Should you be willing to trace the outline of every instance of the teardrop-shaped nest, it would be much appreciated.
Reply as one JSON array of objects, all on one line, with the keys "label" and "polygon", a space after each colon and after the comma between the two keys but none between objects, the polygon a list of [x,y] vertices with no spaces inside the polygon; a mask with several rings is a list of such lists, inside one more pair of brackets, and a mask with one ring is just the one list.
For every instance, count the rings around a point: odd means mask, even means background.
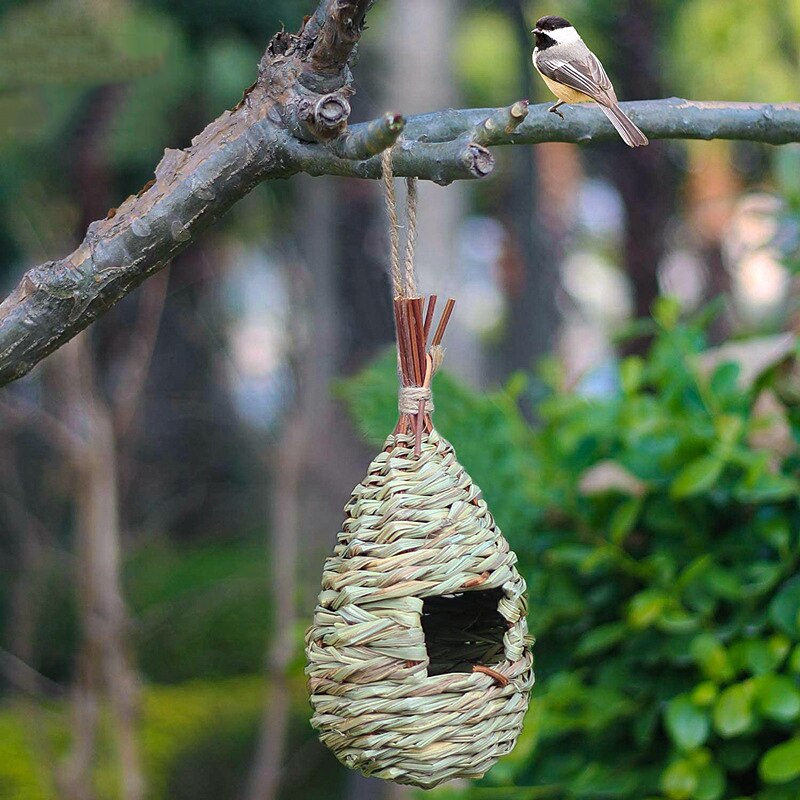
[{"label": "teardrop-shaped nest", "polygon": [[305,640],[314,725],[323,741],[343,763],[366,774],[427,788],[453,778],[479,778],[503,755],[511,751],[520,732],[534,678],[526,619],[525,583],[515,568],[516,557],[496,525],[478,488],[458,462],[452,446],[433,429],[422,434],[420,456],[414,455],[415,435],[400,432],[389,437],[345,508],[346,518],[333,554],[325,563],[319,602]]}]

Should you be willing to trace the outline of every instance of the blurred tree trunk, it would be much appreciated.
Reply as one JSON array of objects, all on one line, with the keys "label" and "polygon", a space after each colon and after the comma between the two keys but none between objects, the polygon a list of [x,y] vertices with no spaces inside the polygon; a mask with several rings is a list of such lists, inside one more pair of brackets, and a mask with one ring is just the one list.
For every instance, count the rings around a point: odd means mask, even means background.
[{"label": "blurred tree trunk", "polygon": [[[343,178],[336,187],[341,200],[334,207],[335,242],[334,272],[340,308],[341,365],[345,373],[355,372],[394,340],[394,321],[388,272],[387,225],[382,191],[379,182]],[[353,119],[372,119],[380,116],[385,110],[385,53],[383,37],[366,37],[359,45],[359,70],[356,93],[350,99]]]},{"label": "blurred tree trunk", "polygon": [[[640,317],[649,315],[652,304],[659,295],[658,270],[667,249],[666,234],[669,223],[676,211],[677,190],[675,167],[670,161],[668,141],[655,141],[646,147],[631,149],[619,144],[607,148],[610,178],[620,192],[626,211],[626,228],[624,246],[625,265],[632,285],[635,316]],[[664,92],[659,56],[661,51],[659,36],[661,29],[658,3],[654,0],[624,0],[618,13],[610,16],[606,33],[612,44],[613,61],[609,66],[617,78],[619,97],[629,100],[662,96]]]},{"label": "blurred tree trunk", "polygon": [[75,467],[75,511],[77,590],[82,631],[74,693],[74,741],[64,780],[65,795],[72,800],[93,797],[91,768],[96,741],[100,697],[108,697],[120,767],[121,796],[126,800],[140,800],[144,795],[144,778],[141,768],[137,736],[138,679],[132,667],[127,638],[127,616],[121,587],[120,542],[121,538],[118,496],[118,468],[113,418],[110,410],[96,391],[88,338],[84,333],[64,348],[60,380],[70,426],[81,439],[80,450],[72,454]]},{"label": "blurred tree trunk", "polygon": [[387,230],[383,205],[376,187],[364,181],[344,179],[341,190],[345,197],[345,201],[337,205],[336,233],[338,294],[340,299],[342,316],[342,361],[345,372],[350,373],[359,369],[381,349],[389,345],[394,339],[394,328],[391,294],[383,246]]},{"label": "blurred tree trunk", "polygon": [[[509,243],[503,265],[508,307],[508,315],[500,357],[493,377],[503,379],[517,369],[530,370],[537,360],[551,351],[558,331],[560,319],[556,301],[559,283],[560,240],[561,235],[540,208],[541,193],[537,172],[537,158],[542,157],[546,146],[512,147],[509,155],[511,183],[507,206],[511,211],[506,223],[509,228]],[[531,58],[532,46],[526,14],[526,4],[521,0],[503,0],[503,7],[511,20],[518,39],[518,96],[529,98],[534,94]]]},{"label": "blurred tree trunk", "polygon": [[707,277],[703,299],[708,302],[723,298],[719,312],[709,324],[707,334],[711,343],[718,344],[729,336],[734,319],[734,311],[731,295],[731,275],[723,254],[723,240],[730,232],[730,225],[739,199],[746,190],[746,185],[734,167],[735,149],[727,143],[714,142],[704,146],[702,160],[695,153],[691,153],[693,164],[684,189],[684,214],[693,235],[694,244],[705,265]]},{"label": "blurred tree trunk", "polygon": [[3,488],[3,493],[0,497],[4,513],[9,522],[7,535],[14,540],[15,550],[14,557],[8,573],[12,577],[9,604],[6,638],[8,650],[19,663],[31,669],[18,671],[9,682],[14,688],[31,697],[38,695],[35,652],[36,627],[45,585],[45,578],[48,561],[42,526],[29,509],[29,504],[16,461],[17,454],[12,435],[0,440],[0,451],[9,456],[0,470],[0,484]]},{"label": "blurred tree trunk", "polygon": [[297,576],[297,553],[300,534],[298,524],[303,487],[302,470],[307,444],[308,420],[304,409],[298,408],[285,423],[281,439],[270,458],[273,468],[269,555],[273,611],[272,640],[268,650],[266,674],[267,682],[258,747],[251,771],[245,800],[274,800],[278,797],[286,754],[291,705],[290,667],[295,654],[295,643]]}]

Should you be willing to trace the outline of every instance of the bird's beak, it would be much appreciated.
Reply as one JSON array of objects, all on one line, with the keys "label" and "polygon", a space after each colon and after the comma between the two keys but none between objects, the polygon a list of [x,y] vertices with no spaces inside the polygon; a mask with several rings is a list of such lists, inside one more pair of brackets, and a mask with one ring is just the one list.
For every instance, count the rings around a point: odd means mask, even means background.
[{"label": "bird's beak", "polygon": [[543,32],[542,29],[538,28],[535,28],[530,32],[534,34],[539,34]]}]

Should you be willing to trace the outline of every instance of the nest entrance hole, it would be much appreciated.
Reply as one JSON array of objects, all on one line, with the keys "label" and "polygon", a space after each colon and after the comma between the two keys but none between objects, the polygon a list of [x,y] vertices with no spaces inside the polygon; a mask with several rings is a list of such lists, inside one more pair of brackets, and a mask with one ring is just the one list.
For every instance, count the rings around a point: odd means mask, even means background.
[{"label": "nest entrance hole", "polygon": [[430,661],[428,672],[430,676],[452,673],[471,673],[474,666],[492,667],[505,661],[503,637],[508,629],[508,623],[497,610],[503,595],[502,589],[470,591],[449,595],[424,597],[421,621],[427,651]]}]

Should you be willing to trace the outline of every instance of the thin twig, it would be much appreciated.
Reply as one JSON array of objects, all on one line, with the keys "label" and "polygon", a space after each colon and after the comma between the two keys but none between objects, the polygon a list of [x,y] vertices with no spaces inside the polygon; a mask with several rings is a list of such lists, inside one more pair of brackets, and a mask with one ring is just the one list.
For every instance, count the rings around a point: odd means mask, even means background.
[{"label": "thin twig", "polygon": [[146,285],[140,300],[139,313],[127,351],[121,360],[122,367],[119,371],[120,377],[113,391],[111,404],[117,436],[123,435],[131,423],[147,379],[149,368],[154,351],[166,298],[169,276],[168,271],[164,271]]},{"label": "thin twig", "polygon": [[437,300],[437,295],[429,295],[423,329],[425,346],[427,347],[428,338],[432,322]]},{"label": "thin twig", "polygon": [[85,446],[84,440],[79,436],[67,425],[58,418],[40,406],[18,397],[5,393],[4,397],[0,399],[0,411],[9,420],[13,421],[16,425],[27,428],[40,435],[46,442],[57,447],[63,455],[72,460],[79,458]]},{"label": "thin twig", "polygon": [[447,301],[432,341],[432,346],[439,346],[441,343],[455,305],[455,300],[450,297]]}]

